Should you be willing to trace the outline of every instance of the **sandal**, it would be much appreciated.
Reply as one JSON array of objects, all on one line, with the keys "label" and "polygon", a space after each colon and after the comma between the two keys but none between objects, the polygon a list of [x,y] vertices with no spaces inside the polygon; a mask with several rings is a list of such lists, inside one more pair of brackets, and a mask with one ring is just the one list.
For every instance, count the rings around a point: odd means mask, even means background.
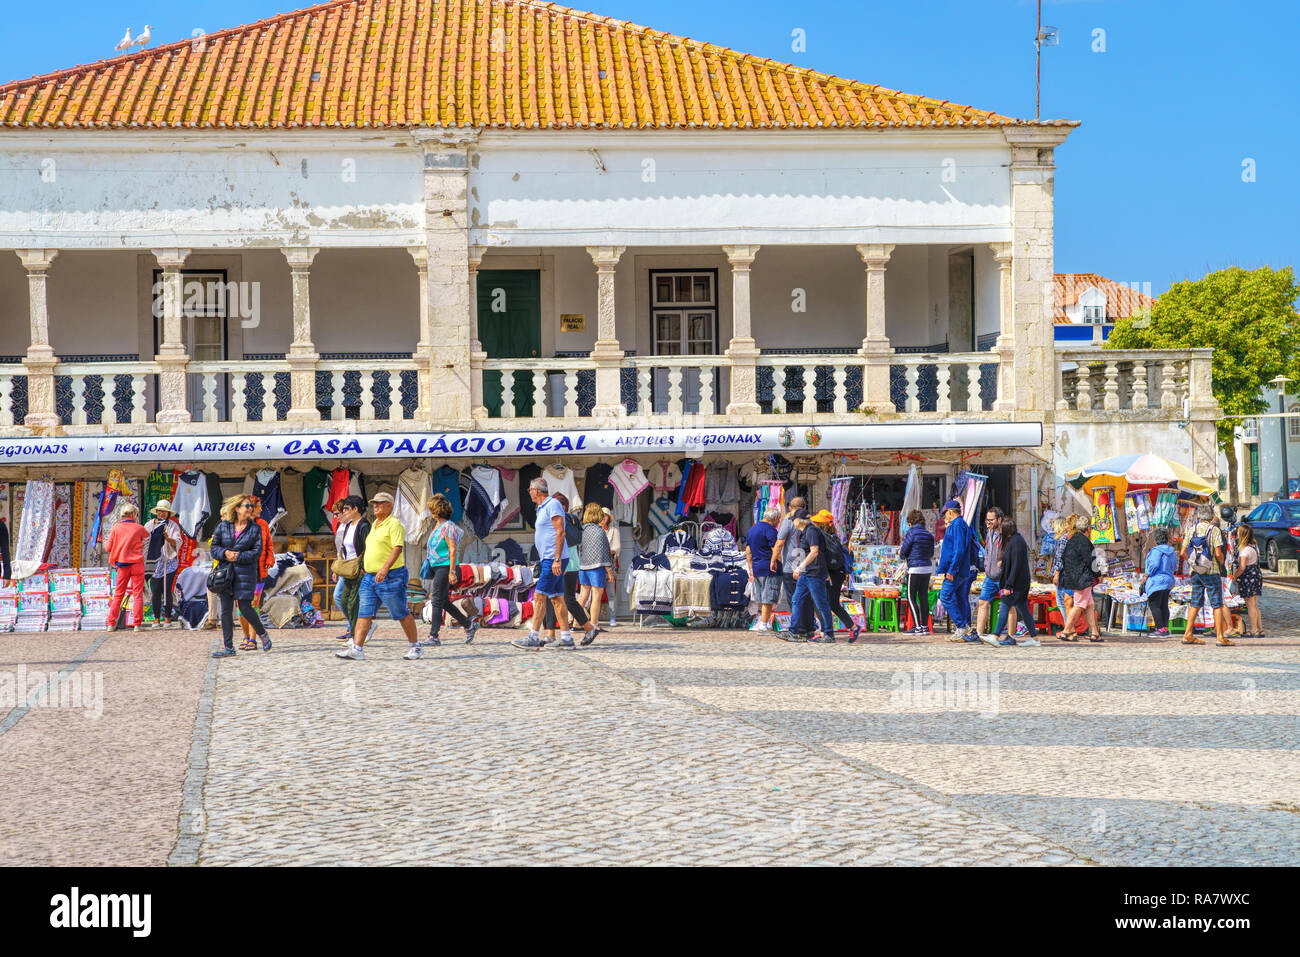
[{"label": "sandal", "polygon": [[1059,631],[1053,637],[1064,642],[1077,642],[1079,638],[1070,636],[1064,631]]},{"label": "sandal", "polygon": [[239,646],[239,650],[249,651],[257,649],[257,644],[253,639],[248,638],[243,640]]},{"label": "sandal", "polygon": [[1206,643],[1202,640],[1194,635],[1187,638],[1183,638],[1181,643],[1187,645],[1203,645]]},{"label": "sandal", "polygon": [[1100,643],[1106,640],[1099,634],[1097,635],[1088,635],[1088,641],[1094,643]]},{"label": "sandal", "polygon": [[1216,640],[1216,644],[1220,646],[1235,646],[1236,642],[1235,642],[1230,639],[1225,637]]},{"label": "sandal", "polygon": [[272,644],[269,634],[264,634],[261,638],[262,651],[268,652],[271,650]]}]

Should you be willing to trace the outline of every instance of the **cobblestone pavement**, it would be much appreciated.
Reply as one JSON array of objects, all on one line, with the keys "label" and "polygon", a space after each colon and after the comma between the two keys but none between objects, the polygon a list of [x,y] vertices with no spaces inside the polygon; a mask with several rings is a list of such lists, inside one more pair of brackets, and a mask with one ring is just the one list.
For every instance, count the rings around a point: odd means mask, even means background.
[{"label": "cobblestone pavement", "polygon": [[577,653],[512,649],[506,630],[484,631],[472,646],[450,643],[408,663],[397,627],[383,623],[364,663],[337,660],[329,631],[274,631],[275,648],[208,665],[211,631],[101,636],[85,633],[0,637],[0,674],[24,667],[104,674],[103,717],[90,721],[72,708],[0,709],[0,863],[360,864],[364,863],[967,864],[1137,864],[1298,863],[1300,851],[1300,629],[1289,626],[1300,600],[1268,590],[1262,604],[1270,639],[1222,648],[1114,637],[1106,643],[1004,649],[893,636],[832,645],[792,644],[744,633],[619,627]]},{"label": "cobblestone pavement", "polygon": [[[181,795],[211,633],[168,631],[112,634],[85,632],[0,635],[0,865],[127,865],[163,863],[175,842]],[[62,673],[47,701],[25,710],[19,679],[30,689],[49,688],[50,677]]]}]

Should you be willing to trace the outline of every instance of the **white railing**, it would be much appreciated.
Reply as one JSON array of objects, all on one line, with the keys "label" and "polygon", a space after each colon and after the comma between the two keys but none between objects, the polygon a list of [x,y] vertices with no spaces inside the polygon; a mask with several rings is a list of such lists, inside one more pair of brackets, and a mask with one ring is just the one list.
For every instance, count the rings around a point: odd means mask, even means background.
[{"label": "white railing", "polygon": [[[771,369],[772,383],[770,413],[777,414],[792,412],[810,413],[819,411],[819,402],[831,405],[827,412],[842,413],[855,410],[862,405],[862,389],[860,376],[851,402],[848,382],[850,369],[862,369],[862,358],[846,354],[808,354],[786,355],[773,354],[758,357],[756,364],[760,370],[766,367]],[[822,381],[823,388],[819,391],[819,369],[830,369],[829,395],[824,377]],[[765,391],[760,385],[760,393],[764,395]]]},{"label": "white railing", "polygon": [[[56,403],[56,410],[67,424],[72,426],[142,424],[151,421],[150,410],[146,408],[148,377],[159,372],[161,367],[151,362],[124,363],[59,363],[54,367]],[[60,394],[65,386],[69,392]]]},{"label": "white railing", "polygon": [[[511,418],[577,418],[584,408],[594,404],[595,366],[591,360],[562,358],[542,359],[513,359],[487,359],[482,364],[484,394],[490,417]],[[583,386],[592,391],[590,396],[579,395]]]},{"label": "white railing", "polygon": [[[900,411],[905,413],[928,412],[947,414],[957,411],[973,412],[990,410],[996,398],[999,356],[996,352],[896,354],[890,360],[891,369],[903,369],[903,387]],[[897,409],[899,405],[897,390],[891,388],[891,395]],[[991,374],[985,374],[988,366],[992,366]],[[891,384],[897,377],[891,375]]]},{"label": "white railing", "polygon": [[1058,353],[1058,409],[1065,411],[1181,411],[1188,400],[1213,398],[1201,393],[1209,390],[1209,367],[1212,357],[1211,349],[1165,350],[1115,350],[1104,349],[1084,352]]},{"label": "white railing", "polygon": [[725,368],[730,365],[730,359],[720,355],[693,355],[689,356],[650,356],[625,358],[624,365],[635,370],[636,415],[714,415],[727,404]]}]

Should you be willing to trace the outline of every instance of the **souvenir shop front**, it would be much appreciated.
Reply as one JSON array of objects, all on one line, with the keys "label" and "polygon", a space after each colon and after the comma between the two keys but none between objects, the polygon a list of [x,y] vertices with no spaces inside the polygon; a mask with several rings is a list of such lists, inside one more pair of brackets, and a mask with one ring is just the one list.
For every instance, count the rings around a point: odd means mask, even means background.
[{"label": "souvenir shop front", "polygon": [[[0,534],[8,530],[6,582],[0,586],[0,628],[77,627],[76,598],[55,596],[84,580],[80,611],[84,628],[102,620],[113,575],[104,554],[104,541],[129,501],[147,522],[160,501],[167,499],[184,536],[177,571],[203,562],[222,500],[237,493],[255,495],[271,531],[277,562],[264,593],[263,616],[270,627],[310,627],[342,616],[332,604],[332,504],[351,493],[366,498],[387,490],[416,552],[407,559],[415,567],[432,524],[426,501],[437,491],[447,496],[464,534],[461,546],[466,598],[487,624],[516,625],[530,610],[534,507],[526,494],[530,480],[539,476],[567,498],[571,510],[592,501],[610,510],[617,526],[619,578],[608,597],[619,614],[663,614],[676,622],[736,624],[746,619],[744,536],[766,508],[802,493],[812,507],[830,509],[842,537],[883,544],[898,532],[886,474],[907,456],[934,456],[937,460],[1040,446],[1042,427],[1031,423],[900,425],[373,435],[322,433],[235,437],[178,436],[161,439],[110,437],[0,440]],[[643,592],[633,571],[639,556],[675,553],[674,584]],[[201,576],[178,576],[174,599],[192,625],[208,610]],[[932,478],[937,500],[956,467],[945,464]],[[425,595],[415,579],[408,597],[417,609]]]}]

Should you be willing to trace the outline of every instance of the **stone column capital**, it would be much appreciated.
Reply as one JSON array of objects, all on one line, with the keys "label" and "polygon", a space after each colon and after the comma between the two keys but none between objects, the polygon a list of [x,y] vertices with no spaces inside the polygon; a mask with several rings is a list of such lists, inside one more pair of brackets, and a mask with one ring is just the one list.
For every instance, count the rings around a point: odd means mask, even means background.
[{"label": "stone column capital", "polygon": [[422,244],[405,247],[413,260],[417,270],[421,273],[427,273],[429,258],[427,245]]},{"label": "stone column capital", "polygon": [[309,270],[315,257],[320,251],[319,247],[301,246],[303,247],[282,247],[281,251],[293,272],[305,272]]},{"label": "stone column capital", "polygon": [[471,272],[476,272],[480,266],[487,249],[485,245],[468,245],[468,259]]},{"label": "stone column capital", "polygon": [[1004,269],[1010,268],[1012,257],[1013,243],[1009,242],[995,242],[988,245],[999,268]]},{"label": "stone column capital", "polygon": [[50,267],[59,250],[43,248],[14,249],[24,268],[29,274],[46,272]]},{"label": "stone column capital", "polygon": [[756,245],[723,245],[722,248],[728,259],[734,271],[748,270],[752,264],[760,247]]},{"label": "stone column capital", "polygon": [[895,244],[860,244],[856,247],[863,261],[869,270],[884,270],[895,247]]},{"label": "stone column capital", "polygon": [[613,271],[626,248],[625,246],[587,246],[587,250],[593,261],[599,271]]},{"label": "stone column capital", "polygon": [[152,253],[159,265],[165,272],[172,271],[177,271],[182,268],[191,251],[187,248],[176,248],[161,248],[153,249]]}]

